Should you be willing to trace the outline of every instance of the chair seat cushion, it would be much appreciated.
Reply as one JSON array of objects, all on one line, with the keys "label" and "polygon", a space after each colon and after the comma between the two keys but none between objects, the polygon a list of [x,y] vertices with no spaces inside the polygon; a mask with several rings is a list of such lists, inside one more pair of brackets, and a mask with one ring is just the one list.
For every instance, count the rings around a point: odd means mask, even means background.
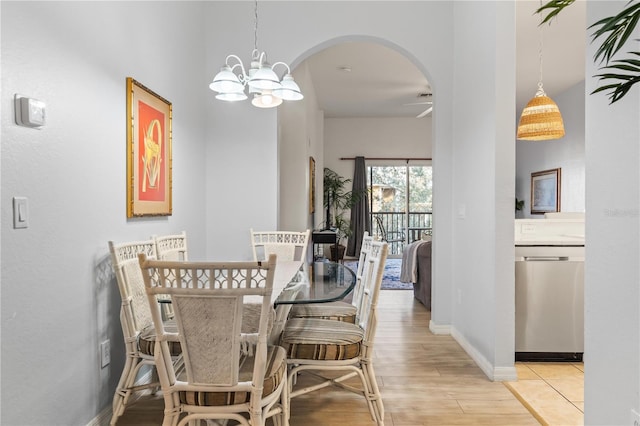
[{"label": "chair seat cushion", "polygon": [[345,360],[354,358],[360,355],[364,333],[362,329],[357,325],[345,322],[313,318],[293,318],[288,320],[281,338],[281,344],[287,352],[287,358],[292,359],[323,360]]},{"label": "chair seat cushion", "polygon": [[291,310],[290,315],[291,318],[317,318],[341,321],[355,324],[356,314],[356,307],[349,303],[341,301],[334,301],[336,302],[322,303],[317,303],[294,305]]},{"label": "chair seat cushion", "polygon": [[[153,357],[155,348],[156,336],[155,328],[153,324],[151,324],[142,330],[138,338],[138,350],[142,353]],[[174,340],[168,342],[169,349],[171,356],[177,356],[181,354],[181,348],[179,338],[176,334]],[[164,322],[164,326],[166,331],[177,334],[177,326],[174,319],[171,319]]]},{"label": "chair seat cushion", "polygon": [[[249,403],[251,394],[250,392],[242,391],[216,392],[206,391],[179,391],[178,396],[181,403],[196,406],[220,406]],[[286,354],[283,348],[279,346],[269,346],[267,353],[267,360],[262,394],[264,398],[276,391],[285,378],[286,367]],[[250,381],[253,374],[253,357],[241,357],[240,362],[241,366],[239,374],[239,381]]]}]

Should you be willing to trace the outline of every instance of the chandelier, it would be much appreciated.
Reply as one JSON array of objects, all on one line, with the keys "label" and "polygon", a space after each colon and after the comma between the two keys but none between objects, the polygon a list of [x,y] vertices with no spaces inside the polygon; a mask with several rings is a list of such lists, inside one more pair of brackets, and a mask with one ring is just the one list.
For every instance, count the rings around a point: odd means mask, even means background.
[{"label": "chandelier", "polygon": [[[220,72],[218,72],[209,86],[211,90],[217,92],[216,99],[227,101],[242,101],[252,95],[252,104],[257,107],[264,108],[276,107],[281,104],[283,100],[290,100],[294,101],[304,99],[300,89],[292,77],[290,68],[285,62],[277,62],[271,65],[266,61],[266,52],[260,52],[257,47],[257,31],[258,23],[257,0],[254,4],[254,48],[252,52],[250,66],[248,74],[242,61],[238,56],[231,54],[226,57],[225,63]],[[286,73],[281,80],[273,69],[280,64],[286,68]]]},{"label": "chandelier", "polygon": [[520,118],[517,130],[517,139],[536,141],[557,139],[562,138],[565,134],[564,126],[562,116],[556,103],[546,95],[543,88],[542,77],[542,29],[540,26],[539,35],[539,77],[538,88],[535,95],[527,104],[523,110]]}]

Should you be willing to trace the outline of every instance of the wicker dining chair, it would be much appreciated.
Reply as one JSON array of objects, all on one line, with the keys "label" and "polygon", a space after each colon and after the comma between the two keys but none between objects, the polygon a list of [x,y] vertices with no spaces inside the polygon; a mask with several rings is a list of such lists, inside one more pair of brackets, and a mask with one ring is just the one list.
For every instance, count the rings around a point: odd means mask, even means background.
[{"label": "wicker dining chair", "polygon": [[[372,241],[371,249],[364,263],[362,276],[363,294],[357,311],[356,324],[317,318],[293,318],[288,320],[280,342],[287,352],[287,362],[290,366],[289,377],[290,397],[293,398],[328,386],[335,385],[364,396],[371,415],[378,425],[384,425],[384,408],[373,366],[373,351],[377,320],[377,303],[389,244],[385,242]],[[306,372],[322,379],[319,384],[303,386],[297,376]],[[356,376],[360,378],[361,386],[357,387],[346,385],[344,381]],[[339,377],[335,377],[336,372],[343,373]],[[328,377],[322,376],[323,372],[328,373]]]},{"label": "wicker dining chair", "polygon": [[[251,242],[254,261],[263,260],[267,259],[271,254],[276,254],[279,261],[299,261],[301,265],[301,269],[293,280],[298,282],[298,285],[292,286],[280,294],[280,300],[294,300],[300,289],[309,284],[309,272],[307,260],[307,251],[311,233],[309,229],[302,232],[292,231],[255,231],[251,228],[250,230]],[[276,314],[273,334],[270,342],[275,345],[279,339],[279,331],[283,329],[293,305],[289,304],[281,304],[276,309]]]},{"label": "wicker dining chair", "polygon": [[329,319],[347,322],[355,324],[356,320],[357,308],[361,304],[361,300],[363,293],[363,283],[362,276],[368,253],[371,249],[371,244],[374,238],[365,231],[363,236],[359,258],[357,265],[356,276],[356,283],[352,295],[352,299],[350,303],[345,301],[337,301],[325,303],[303,304],[294,305],[289,314],[289,318],[316,318]]},{"label": "wicker dining chair", "polygon": [[[132,394],[137,391],[148,390],[154,391],[160,388],[155,371],[155,364],[154,353],[156,337],[149,306],[147,300],[142,274],[139,266],[138,255],[142,253],[151,258],[156,257],[156,245],[154,240],[120,243],[108,241],[112,265],[116,278],[121,298],[120,320],[124,338],[125,353],[126,357],[124,367],[113,397],[111,425],[115,425],[119,417],[123,414]],[[173,362],[180,363],[180,346],[178,341],[169,342],[171,358]],[[137,383],[140,370],[144,366],[152,366],[151,379],[143,383]],[[170,322],[166,326],[175,328],[175,323]]]},{"label": "wicker dining chair", "polygon": [[276,254],[279,261],[290,260],[299,260],[306,263],[307,250],[310,238],[310,230],[306,230],[302,232],[290,231],[256,231],[250,229],[252,247],[254,260],[267,260],[270,254]]},{"label": "wicker dining chair", "polygon": [[[266,345],[269,332],[269,318],[272,313],[272,297],[276,260],[276,255],[271,255],[268,261],[248,262],[187,262],[154,260],[141,253],[139,261],[143,274],[148,300],[158,337],[156,355],[159,377],[165,404],[163,426],[183,425],[202,420],[224,422],[234,420],[245,426],[264,426],[266,418],[273,417],[275,425],[288,425],[289,413],[286,356],[283,347]],[[156,301],[158,294],[170,295],[174,310],[177,330],[167,329],[162,321],[161,310]],[[176,371],[171,360],[169,342],[178,338],[183,350],[184,368],[182,372]],[[244,332],[248,316],[243,312],[248,304],[260,304],[260,314],[256,330]]]}]

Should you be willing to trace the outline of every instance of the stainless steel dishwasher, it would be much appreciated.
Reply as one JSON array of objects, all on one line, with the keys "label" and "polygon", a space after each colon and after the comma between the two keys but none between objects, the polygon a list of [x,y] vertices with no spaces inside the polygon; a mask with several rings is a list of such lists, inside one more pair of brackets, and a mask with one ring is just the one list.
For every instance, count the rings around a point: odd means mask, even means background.
[{"label": "stainless steel dishwasher", "polygon": [[532,243],[528,245],[515,245],[515,355],[516,361],[581,361],[584,350],[584,245],[544,245]]}]

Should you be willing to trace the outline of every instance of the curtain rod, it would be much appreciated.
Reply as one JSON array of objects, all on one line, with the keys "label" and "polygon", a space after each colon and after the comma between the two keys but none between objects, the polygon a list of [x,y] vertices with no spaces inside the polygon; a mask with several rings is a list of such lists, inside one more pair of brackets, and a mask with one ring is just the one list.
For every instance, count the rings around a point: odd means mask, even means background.
[{"label": "curtain rod", "polygon": [[[400,158],[386,157],[388,158],[380,157],[365,157],[365,160],[403,160],[407,161],[424,160],[432,160],[432,158]],[[354,160],[357,158],[353,157],[341,157],[340,160]]]}]

